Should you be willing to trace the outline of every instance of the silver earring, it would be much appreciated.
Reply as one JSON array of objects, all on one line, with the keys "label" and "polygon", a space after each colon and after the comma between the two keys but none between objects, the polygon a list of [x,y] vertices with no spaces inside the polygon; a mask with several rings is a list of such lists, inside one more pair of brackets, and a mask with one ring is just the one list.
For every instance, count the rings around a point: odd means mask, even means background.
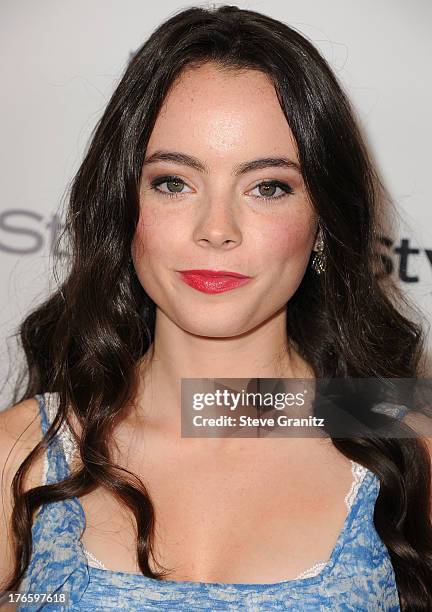
[{"label": "silver earring", "polygon": [[318,242],[317,245],[317,250],[315,255],[312,261],[311,266],[314,271],[318,275],[325,271],[325,257],[323,252],[324,250],[324,243],[322,235],[322,230],[320,229]]}]

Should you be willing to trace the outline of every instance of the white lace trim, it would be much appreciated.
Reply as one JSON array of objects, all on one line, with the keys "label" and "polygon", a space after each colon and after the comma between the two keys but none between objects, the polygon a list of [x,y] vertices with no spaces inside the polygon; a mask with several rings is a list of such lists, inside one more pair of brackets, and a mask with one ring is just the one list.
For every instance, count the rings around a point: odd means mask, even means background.
[{"label": "white lace trim", "polygon": [[[358,490],[367,471],[367,469],[362,465],[350,460],[353,479],[350,489],[344,499],[348,512],[349,512],[356,497]],[[67,462],[69,463],[73,453],[76,448],[76,445],[70,430],[64,421],[58,433],[63,447]],[[58,410],[58,395],[54,393],[45,393],[44,396],[47,409],[49,422],[52,422]],[[325,567],[329,560],[319,562],[299,574],[295,579],[311,577],[318,575]],[[96,567],[107,570],[106,566],[100,561],[89,551],[83,547],[83,551],[87,558],[89,566]],[[46,477],[48,466],[47,453],[45,456],[45,464],[44,482],[46,482]]]},{"label": "white lace trim", "polygon": [[302,578],[312,577],[318,575],[326,566],[328,562],[329,561],[324,561],[316,564],[306,570],[295,577],[296,580]]},{"label": "white lace trim", "polygon": [[[63,422],[58,432],[66,458],[68,464],[70,464],[71,457],[76,448],[75,442],[71,432],[66,422]],[[52,423],[57,413],[59,405],[59,397],[57,393],[45,393],[44,396],[48,414],[49,423]]]},{"label": "white lace trim", "polygon": [[104,564],[100,561],[89,551],[85,548],[83,546],[83,550],[88,560],[88,564],[94,567],[98,567],[102,569],[107,569]]},{"label": "white lace trim", "polygon": [[349,491],[345,497],[345,502],[349,511],[353,503],[356,496],[361,483],[366,473],[367,469],[362,465],[351,460],[351,465],[352,473],[354,477]]}]

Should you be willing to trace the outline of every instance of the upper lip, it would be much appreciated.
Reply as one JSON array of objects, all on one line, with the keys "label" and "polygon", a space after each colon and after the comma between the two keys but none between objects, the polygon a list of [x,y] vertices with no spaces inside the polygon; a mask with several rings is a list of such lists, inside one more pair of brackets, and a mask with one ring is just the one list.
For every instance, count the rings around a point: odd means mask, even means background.
[{"label": "upper lip", "polygon": [[220,270],[198,269],[190,269],[188,270],[179,270],[179,272],[192,273],[212,277],[225,276],[223,277],[229,276],[239,278],[249,278],[248,276],[234,272],[230,271]]}]

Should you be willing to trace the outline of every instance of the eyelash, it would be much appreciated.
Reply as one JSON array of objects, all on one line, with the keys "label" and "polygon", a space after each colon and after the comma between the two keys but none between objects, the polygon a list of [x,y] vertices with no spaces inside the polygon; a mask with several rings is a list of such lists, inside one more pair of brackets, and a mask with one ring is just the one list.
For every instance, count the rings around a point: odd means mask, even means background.
[{"label": "eyelash", "polygon": [[[269,181],[263,181],[257,184],[253,189],[263,185],[268,186],[273,186],[281,188],[284,193],[278,196],[251,196],[257,199],[271,201],[278,200],[292,194],[293,192],[291,186],[286,183],[275,180],[271,180]],[[157,193],[166,197],[175,198],[185,194],[181,193],[174,193],[164,192],[156,188],[159,187],[158,186],[168,182],[178,180],[182,183],[187,184],[179,177],[174,175],[168,176],[158,177],[151,182],[151,188]]]}]

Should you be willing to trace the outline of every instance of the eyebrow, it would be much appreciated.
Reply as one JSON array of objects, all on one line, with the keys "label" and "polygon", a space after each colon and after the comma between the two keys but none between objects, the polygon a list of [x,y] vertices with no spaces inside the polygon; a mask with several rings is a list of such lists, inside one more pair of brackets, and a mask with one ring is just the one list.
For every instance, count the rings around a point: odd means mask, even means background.
[{"label": "eyebrow", "polygon": [[[235,176],[239,176],[254,170],[271,167],[281,167],[293,169],[301,174],[300,166],[295,162],[285,157],[265,157],[241,163],[234,166],[232,173]],[[144,164],[147,165],[161,161],[170,161],[191,167],[205,174],[210,174],[208,165],[196,158],[185,153],[170,151],[158,150],[144,160]]]}]

